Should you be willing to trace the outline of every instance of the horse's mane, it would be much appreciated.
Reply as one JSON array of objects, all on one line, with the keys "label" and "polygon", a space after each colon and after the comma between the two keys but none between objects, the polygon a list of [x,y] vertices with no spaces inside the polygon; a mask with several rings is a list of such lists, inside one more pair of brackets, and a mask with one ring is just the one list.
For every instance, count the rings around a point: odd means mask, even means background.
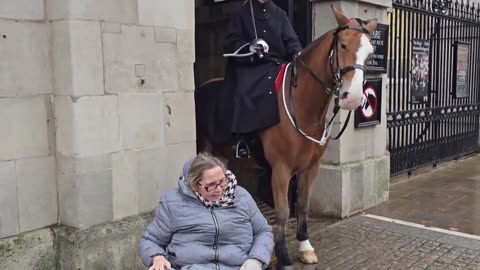
[{"label": "horse's mane", "polygon": [[311,42],[303,49],[301,54],[303,54],[307,53],[314,47],[319,43],[323,41],[328,35],[328,34],[333,33],[334,29],[331,30],[325,33],[313,41]]}]

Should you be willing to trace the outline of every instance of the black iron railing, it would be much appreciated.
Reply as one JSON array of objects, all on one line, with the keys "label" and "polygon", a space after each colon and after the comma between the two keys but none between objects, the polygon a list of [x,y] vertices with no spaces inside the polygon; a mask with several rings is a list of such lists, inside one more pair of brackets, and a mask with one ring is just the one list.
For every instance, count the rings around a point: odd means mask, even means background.
[{"label": "black iron railing", "polygon": [[479,139],[480,91],[480,6],[465,0],[394,0],[392,11],[389,15],[389,58],[388,71],[389,81],[388,90],[389,98],[387,110],[388,146],[391,156],[391,175],[410,171],[418,167],[436,163],[441,160],[458,157],[478,150]]}]

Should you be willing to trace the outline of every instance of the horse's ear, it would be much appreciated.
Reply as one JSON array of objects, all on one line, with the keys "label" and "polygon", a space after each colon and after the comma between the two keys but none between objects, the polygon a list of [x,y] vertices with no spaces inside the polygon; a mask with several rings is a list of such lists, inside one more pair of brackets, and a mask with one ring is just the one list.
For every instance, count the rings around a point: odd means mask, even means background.
[{"label": "horse's ear", "polygon": [[374,30],[376,30],[378,23],[377,19],[374,19],[372,20],[364,26],[371,34]]},{"label": "horse's ear", "polygon": [[349,21],[349,19],[343,15],[343,14],[340,10],[336,8],[331,5],[333,12],[339,26],[343,26],[347,24]]}]

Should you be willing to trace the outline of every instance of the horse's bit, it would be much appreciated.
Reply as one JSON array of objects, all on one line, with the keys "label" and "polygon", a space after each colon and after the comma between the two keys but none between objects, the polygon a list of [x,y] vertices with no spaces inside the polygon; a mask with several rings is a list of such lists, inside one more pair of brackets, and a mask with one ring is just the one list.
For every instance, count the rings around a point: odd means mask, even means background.
[{"label": "horse's bit", "polygon": [[[338,34],[343,31],[349,29],[361,32],[370,36],[370,32],[362,26],[362,20],[357,18],[360,25],[356,26],[349,25],[337,28],[333,33],[334,34],[334,38],[329,50],[329,63],[335,82],[333,89],[326,84],[308,65],[299,58],[299,56],[295,57],[292,62],[293,66],[292,67],[291,77],[289,90],[290,110],[287,109],[284,94],[283,96],[285,108],[290,119],[297,131],[307,138],[321,145],[325,144],[330,135],[331,125],[339,110],[339,101],[340,89],[343,84],[343,75],[351,71],[358,69],[363,70],[364,80],[363,80],[365,84],[365,70],[364,66],[356,64],[342,68],[339,67],[338,52],[338,43],[339,39]],[[294,111],[294,106],[292,88],[297,86],[297,79],[298,75],[297,70],[297,62],[301,64],[309,73],[317,81],[326,89],[327,94],[333,94],[336,96],[335,101],[335,105],[333,111],[333,116],[325,127],[321,140],[315,139],[309,136],[299,128],[296,122]],[[351,115],[351,111],[349,111],[346,121],[339,134],[331,139],[336,140],[340,138],[347,126]],[[336,69],[333,67],[335,63],[336,58]]]}]

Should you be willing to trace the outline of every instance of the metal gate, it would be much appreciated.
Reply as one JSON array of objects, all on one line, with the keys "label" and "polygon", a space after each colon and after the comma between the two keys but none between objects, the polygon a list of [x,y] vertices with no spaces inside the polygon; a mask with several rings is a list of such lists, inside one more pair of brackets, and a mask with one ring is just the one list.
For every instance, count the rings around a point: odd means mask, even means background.
[{"label": "metal gate", "polygon": [[479,140],[480,88],[480,6],[463,0],[394,0],[392,10],[389,14],[389,52],[388,75],[389,79],[388,90],[389,99],[387,111],[388,146],[391,156],[391,174],[394,175],[405,172],[410,172],[415,168],[429,164],[436,165],[438,161],[458,157],[478,150]]}]

